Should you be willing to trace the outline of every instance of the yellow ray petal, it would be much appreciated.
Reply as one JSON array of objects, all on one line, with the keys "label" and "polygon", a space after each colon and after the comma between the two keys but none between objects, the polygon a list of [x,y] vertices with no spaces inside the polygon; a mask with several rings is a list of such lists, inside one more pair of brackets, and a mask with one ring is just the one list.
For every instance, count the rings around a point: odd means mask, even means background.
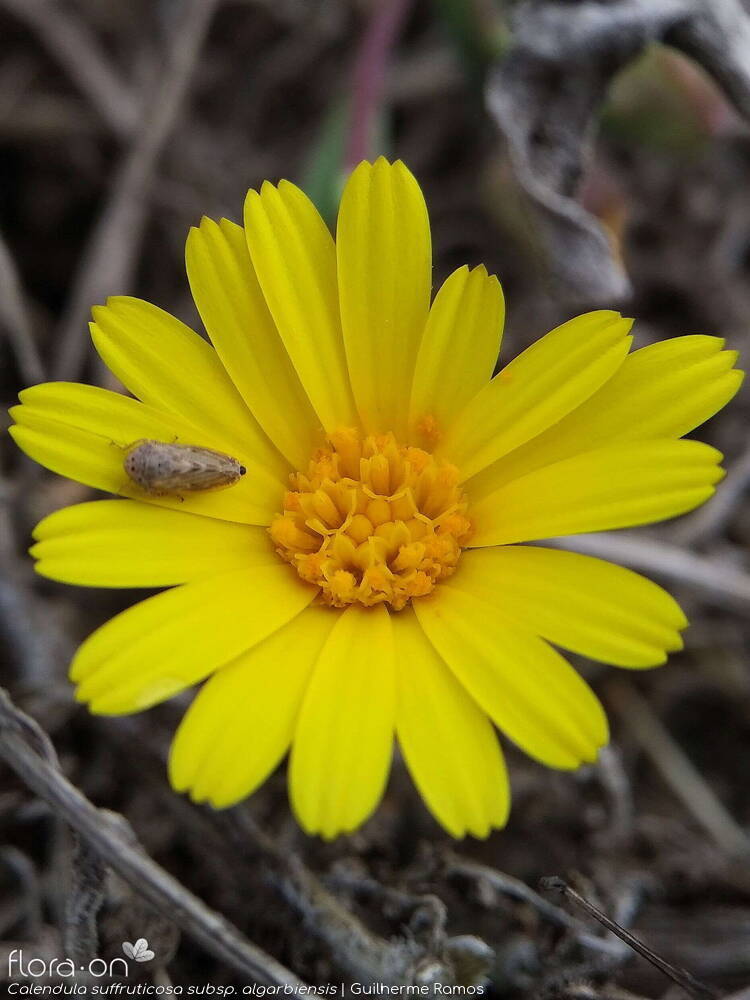
[{"label": "yellow ray petal", "polygon": [[508,482],[537,469],[609,443],[675,437],[681,437],[711,417],[733,397],[742,382],[743,373],[733,369],[738,352],[722,350],[724,342],[720,338],[696,335],[677,338],[647,346],[628,356],[613,377],[597,392],[560,422],[478,474],[466,485],[471,496],[478,500]]},{"label": "yellow ray petal", "polygon": [[406,763],[423,799],[437,820],[456,838],[468,833],[484,839],[492,829],[506,825],[510,803],[510,793],[505,765],[496,735],[485,713],[481,711],[437,654],[410,609],[392,618],[398,654],[396,732]]},{"label": "yellow ray petal", "polygon": [[243,567],[276,564],[278,560],[265,529],[156,507],[129,500],[105,500],[74,505],[55,512],[42,520],[34,530],[35,543],[29,552],[37,561],[35,568],[41,575],[63,582],[86,586],[113,587],[156,587],[169,586]]},{"label": "yellow ray petal", "polygon": [[314,447],[320,444],[320,423],[313,410],[273,321],[251,262],[243,229],[227,220],[217,223],[204,217],[199,228],[191,228],[186,247],[187,271],[192,293],[206,329],[223,363],[252,413],[279,450],[295,468],[305,468]]},{"label": "yellow ray petal", "polygon": [[658,441],[614,444],[537,470],[502,487],[471,506],[470,515],[475,528],[469,544],[474,547],[535,540],[556,536],[634,526],[677,516],[699,506],[714,493],[714,484],[722,478],[721,453],[699,441]]},{"label": "yellow ray petal", "polygon": [[309,833],[320,833],[326,840],[355,829],[372,813],[383,793],[391,760],[395,714],[395,656],[391,620],[383,605],[365,609],[353,604],[340,615],[318,659],[303,702],[292,747],[290,770],[290,791],[292,806],[303,829]]},{"label": "yellow ray petal", "polygon": [[499,354],[505,311],[502,289],[496,277],[488,275],[483,265],[471,271],[465,266],[455,271],[443,284],[433,303],[417,357],[411,396],[410,423],[414,439],[420,445],[431,448],[462,410],[491,378]]},{"label": "yellow ray petal", "polygon": [[355,424],[356,418],[347,369],[339,315],[335,248],[332,237],[311,201],[293,184],[283,180],[277,187],[265,182],[260,192],[249,191],[245,204],[245,231],[251,259],[269,309],[288,353],[313,407],[326,431]]},{"label": "yellow ray petal", "polygon": [[215,351],[197,334],[174,317],[150,303],[138,299],[123,296],[108,298],[107,305],[93,308],[94,323],[90,324],[92,339],[102,359],[130,392],[151,407],[175,415],[197,428],[206,427],[215,436],[225,442],[225,450],[251,451],[259,464],[285,472],[279,456],[241,398]]},{"label": "yellow ray petal", "polygon": [[530,756],[552,767],[570,770],[585,761],[593,761],[599,748],[608,741],[608,727],[602,707],[589,687],[569,664],[542,640],[496,619],[492,605],[442,583],[433,596],[415,602],[414,611],[427,636],[458,679],[504,733]]},{"label": "yellow ray petal", "polygon": [[622,318],[618,313],[601,310],[578,317],[560,326],[532,345],[508,365],[468,403],[438,446],[439,453],[458,466],[463,479],[467,479],[501,457],[556,423],[600,388],[620,368],[632,340],[627,335],[633,321]]},{"label": "yellow ray petal", "polygon": [[24,390],[20,395],[23,405],[12,408],[10,412],[17,425],[9,430],[16,442],[31,458],[55,472],[90,486],[157,505],[243,523],[268,524],[276,511],[284,489],[284,480],[279,472],[259,464],[251,451],[233,454],[248,469],[247,474],[229,489],[213,492],[187,494],[182,500],[178,497],[154,497],[146,494],[129,479],[123,469],[124,449],[135,441],[145,438],[196,445],[226,452],[233,446],[221,438],[196,428],[177,417],[154,409],[121,394],[90,386],[67,383],[47,383]]},{"label": "yellow ray petal", "polygon": [[170,780],[175,790],[188,793],[195,802],[208,802],[217,809],[232,805],[248,795],[263,782],[279,763],[289,747],[302,698],[315,661],[337,618],[336,614],[326,609],[310,607],[261,643],[217,671],[200,690],[179,726],[171,751],[169,765]]},{"label": "yellow ray petal", "polygon": [[599,559],[565,551],[526,546],[504,546],[468,551],[464,555],[449,585],[469,595],[475,595],[493,607],[493,615],[566,648],[594,659],[625,667],[651,667],[665,662],[667,652],[683,648],[679,631],[687,626],[687,620],[674,599],[660,587],[636,573]]},{"label": "yellow ray petal", "polygon": [[428,215],[422,192],[412,174],[401,161],[391,164],[381,157],[374,165],[364,161],[354,170],[343,191],[337,226],[338,279],[342,326],[349,372],[356,405],[364,427],[369,432],[393,432],[402,439],[406,431],[409,399],[417,352],[428,315],[431,284],[431,242]]},{"label": "yellow ray petal", "polygon": [[139,711],[164,700],[210,675],[213,671],[254,646],[299,614],[315,597],[316,589],[302,585],[285,565],[280,564],[237,570],[195,581],[151,597],[116,616],[92,634],[76,652],[69,676],[79,685],[75,696],[97,714],[116,715]]}]

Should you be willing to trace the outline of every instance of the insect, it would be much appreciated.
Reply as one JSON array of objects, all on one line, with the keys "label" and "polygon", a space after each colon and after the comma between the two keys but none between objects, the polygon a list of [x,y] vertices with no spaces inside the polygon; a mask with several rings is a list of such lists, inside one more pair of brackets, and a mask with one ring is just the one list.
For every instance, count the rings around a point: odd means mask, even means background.
[{"label": "insect", "polygon": [[236,459],[224,453],[209,448],[144,439],[140,439],[128,446],[123,465],[128,477],[145,492],[153,496],[178,496],[185,492],[196,492],[219,489],[234,485],[246,472],[246,468]]}]

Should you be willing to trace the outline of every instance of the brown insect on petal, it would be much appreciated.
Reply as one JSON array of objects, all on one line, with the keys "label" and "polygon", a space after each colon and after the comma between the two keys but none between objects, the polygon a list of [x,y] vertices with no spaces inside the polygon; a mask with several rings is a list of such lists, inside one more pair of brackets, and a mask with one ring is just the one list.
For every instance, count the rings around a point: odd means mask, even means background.
[{"label": "brown insect on petal", "polygon": [[221,489],[234,485],[246,472],[246,468],[236,459],[224,453],[203,447],[145,439],[129,444],[123,466],[128,476],[140,489],[152,496],[179,496],[183,493]]}]

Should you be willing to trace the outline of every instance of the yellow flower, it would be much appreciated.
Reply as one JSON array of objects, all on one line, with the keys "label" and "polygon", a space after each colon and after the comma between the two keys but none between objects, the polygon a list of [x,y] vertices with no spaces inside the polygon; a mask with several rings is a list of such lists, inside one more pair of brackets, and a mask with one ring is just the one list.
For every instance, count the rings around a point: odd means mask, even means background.
[{"label": "yellow flower", "polygon": [[[725,405],[742,381],[720,339],[704,336],[679,337],[629,353],[631,322],[610,311],[592,312],[557,327],[493,376],[505,310],[500,284],[481,267],[453,272],[430,305],[431,251],[427,211],[418,184],[403,164],[382,161],[357,167],[343,194],[335,243],[309,199],[291,183],[266,184],[246,197],[244,226],[204,219],[187,239],[187,277],[213,347],[157,306],[120,296],[93,311],[92,337],[102,359],[136,398],[79,384],[49,383],[24,390],[11,433],[26,453],[55,472],[125,498],[84,503],[51,514],[35,530],[37,571],[56,580],[90,586],[171,588],[119,614],[82,643],[70,670],[79,698],[98,714],[140,711],[204,680],[172,745],[170,776],[175,789],[222,808],[253,792],[292,747],[289,776],[292,806],[304,830],[330,838],[359,826],[374,810],[386,784],[395,738],[427,807],[451,834],[483,836],[506,822],[510,791],[494,725],[534,759],[563,770],[593,759],[608,737],[605,715],[595,695],[555,647],[623,667],[654,667],[679,647],[686,618],[667,592],[631,571],[583,555],[518,543],[652,522],[686,512],[708,499],[721,476],[719,452],[703,443],[678,439]],[[238,459],[248,473],[227,490],[150,496],[124,475],[123,450],[142,438],[214,449]]]}]

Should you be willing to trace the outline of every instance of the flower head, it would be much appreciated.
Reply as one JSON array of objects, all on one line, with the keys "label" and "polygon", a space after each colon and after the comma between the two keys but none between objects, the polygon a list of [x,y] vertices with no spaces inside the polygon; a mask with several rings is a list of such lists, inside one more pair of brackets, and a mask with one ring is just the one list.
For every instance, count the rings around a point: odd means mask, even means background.
[{"label": "flower head", "polygon": [[[451,834],[484,836],[507,820],[510,790],[494,725],[533,758],[558,769],[593,760],[608,737],[605,715],[595,695],[555,647],[626,668],[652,667],[681,647],[682,611],[665,591],[637,574],[591,557],[526,543],[554,536],[644,524],[686,512],[708,499],[722,474],[717,450],[681,437],[726,404],[741,382],[734,355],[712,336],[685,336],[630,352],[630,322],[611,310],[587,313],[553,330],[493,376],[505,310],[500,284],[481,267],[454,271],[430,305],[431,253],[427,212],[418,184],[403,164],[381,161],[357,167],[343,194],[335,243],[307,196],[287,181],[248,193],[243,226],[204,219],[187,239],[187,277],[211,343],[147,302],[121,296],[94,310],[93,341],[104,361],[135,398],[82,384],[51,383],[24,390],[11,432],[24,452],[56,472],[127,499],[99,500],[58,511],[37,525],[33,552],[41,575],[79,585],[170,588],[118,615],[83,642],[70,669],[79,699],[100,715],[138,712],[203,681],[171,748],[170,775],[175,788],[221,808],[253,792],[291,748],[290,789],[293,808],[304,830],[330,837],[357,828],[375,809],[387,780],[395,736],[426,805]],[[180,483],[183,445],[215,468],[245,471],[213,476],[225,489],[147,490],[126,473],[123,460],[141,440],[178,463],[146,484]]]},{"label": "flower head", "polygon": [[336,608],[358,603],[368,607],[382,603],[399,612],[414,598],[431,593],[438,581],[454,573],[461,551],[471,532],[471,523],[466,514],[467,502],[456,467],[415,446],[399,445],[392,433],[361,437],[355,428],[344,428],[329,435],[329,445],[315,454],[307,472],[292,475],[292,490],[285,496],[284,509],[272,522],[269,531],[279,554],[296,568],[301,579],[320,587],[320,601]]}]

